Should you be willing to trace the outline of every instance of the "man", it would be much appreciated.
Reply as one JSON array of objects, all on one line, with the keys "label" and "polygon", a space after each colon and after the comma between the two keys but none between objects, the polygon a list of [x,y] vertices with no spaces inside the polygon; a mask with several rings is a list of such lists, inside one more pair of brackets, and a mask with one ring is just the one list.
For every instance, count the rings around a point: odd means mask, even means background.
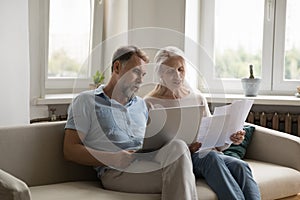
[{"label": "man", "polygon": [[[153,161],[138,160],[135,151],[141,147],[148,117],[148,112],[146,104],[142,98],[135,96],[143,80],[143,77],[146,73],[145,65],[148,63],[148,59],[144,52],[135,46],[125,46],[120,48],[113,54],[112,65],[112,75],[107,85],[103,85],[93,91],[83,92],[75,98],[70,109],[67,123],[65,128],[64,153],[66,159],[83,165],[87,165],[95,167],[104,188],[119,191],[138,193],[161,193],[161,199],[176,199],[197,200],[197,195],[190,154],[188,147],[184,142],[175,140],[171,142],[162,150],[156,152]],[[149,166],[156,166],[152,168],[146,168]]]}]

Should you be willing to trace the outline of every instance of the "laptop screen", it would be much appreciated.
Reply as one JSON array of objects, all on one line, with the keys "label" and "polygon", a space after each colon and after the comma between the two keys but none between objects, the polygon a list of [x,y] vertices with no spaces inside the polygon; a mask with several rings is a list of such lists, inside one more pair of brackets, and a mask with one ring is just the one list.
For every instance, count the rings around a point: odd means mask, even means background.
[{"label": "laptop screen", "polygon": [[198,131],[204,111],[205,109],[203,105],[197,105],[195,106],[173,107],[167,108],[163,108],[153,109],[149,111],[149,122],[146,129],[144,141],[143,145],[143,149],[157,149],[164,145],[173,139],[179,139],[184,140],[188,145],[196,140]]}]

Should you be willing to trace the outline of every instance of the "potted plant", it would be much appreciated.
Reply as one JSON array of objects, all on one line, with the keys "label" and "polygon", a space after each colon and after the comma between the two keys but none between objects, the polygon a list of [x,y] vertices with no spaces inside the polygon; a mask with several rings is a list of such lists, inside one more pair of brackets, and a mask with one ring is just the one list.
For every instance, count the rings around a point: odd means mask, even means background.
[{"label": "potted plant", "polygon": [[241,79],[242,85],[244,92],[245,96],[257,96],[261,80],[260,78],[255,78],[253,74],[253,65],[249,65],[249,68],[250,74],[249,78],[243,78]]},{"label": "potted plant", "polygon": [[90,89],[95,89],[99,87],[104,81],[105,77],[103,72],[102,74],[98,69],[95,74],[93,76],[93,83],[90,84]]}]

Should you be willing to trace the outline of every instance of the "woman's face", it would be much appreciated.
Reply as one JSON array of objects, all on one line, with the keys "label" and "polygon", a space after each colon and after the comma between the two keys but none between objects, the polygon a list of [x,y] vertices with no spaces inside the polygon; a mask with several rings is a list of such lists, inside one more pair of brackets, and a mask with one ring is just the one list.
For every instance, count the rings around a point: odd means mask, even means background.
[{"label": "woman's face", "polygon": [[183,58],[179,56],[174,56],[172,57],[171,57],[164,62],[161,67],[163,68],[161,75],[162,82],[163,82],[165,86],[169,88],[171,90],[177,89],[183,86],[185,75],[185,63]]}]

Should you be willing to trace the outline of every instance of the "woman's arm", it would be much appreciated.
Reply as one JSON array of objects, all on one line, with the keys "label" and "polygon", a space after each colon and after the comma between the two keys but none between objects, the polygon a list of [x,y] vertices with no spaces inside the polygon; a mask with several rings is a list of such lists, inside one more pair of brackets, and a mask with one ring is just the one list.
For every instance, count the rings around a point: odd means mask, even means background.
[{"label": "woman's arm", "polygon": [[198,104],[206,106],[205,107],[204,111],[203,115],[204,113],[203,117],[207,117],[211,116],[211,113],[209,108],[208,103],[206,99],[200,91],[196,91],[195,93],[198,103]]},{"label": "woman's arm", "polygon": [[[230,136],[230,138],[233,143],[233,144],[238,145],[242,143],[245,138],[245,134],[247,133],[243,130],[239,130],[241,131],[238,131]],[[230,147],[230,145],[229,144],[225,144],[225,145],[221,147],[217,147],[215,148],[219,151],[223,151]]]}]

